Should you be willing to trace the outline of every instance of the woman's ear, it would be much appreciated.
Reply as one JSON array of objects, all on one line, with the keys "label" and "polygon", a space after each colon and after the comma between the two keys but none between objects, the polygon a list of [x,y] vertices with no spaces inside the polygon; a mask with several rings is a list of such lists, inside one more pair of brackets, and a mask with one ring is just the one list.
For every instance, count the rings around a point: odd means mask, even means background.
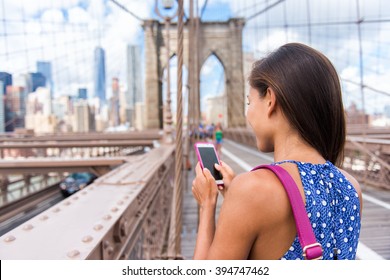
[{"label": "woman's ear", "polygon": [[269,117],[276,112],[276,104],[277,102],[275,93],[273,89],[269,87],[268,86],[266,96],[267,108],[267,112]]}]

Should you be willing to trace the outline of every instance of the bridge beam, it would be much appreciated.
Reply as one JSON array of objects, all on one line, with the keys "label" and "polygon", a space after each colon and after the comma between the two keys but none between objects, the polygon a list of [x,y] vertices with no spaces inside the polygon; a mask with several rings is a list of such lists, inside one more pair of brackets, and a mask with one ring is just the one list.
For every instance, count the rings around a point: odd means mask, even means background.
[{"label": "bridge beam", "polygon": [[132,160],[113,170],[109,173],[99,178],[92,184],[4,235],[0,241],[0,259],[95,259],[157,259],[166,258],[167,238],[171,206],[174,172],[174,145],[158,147],[141,156],[133,156]]}]

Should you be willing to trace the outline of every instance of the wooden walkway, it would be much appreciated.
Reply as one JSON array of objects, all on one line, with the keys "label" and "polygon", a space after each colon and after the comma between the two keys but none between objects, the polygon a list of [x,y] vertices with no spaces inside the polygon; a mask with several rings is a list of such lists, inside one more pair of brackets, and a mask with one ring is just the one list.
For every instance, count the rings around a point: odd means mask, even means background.
[{"label": "wooden walkway", "polygon": [[[390,191],[373,188],[362,185],[364,201],[363,202],[363,211],[362,226],[357,258],[360,259],[390,259]],[[260,164],[270,163],[273,160],[272,155],[262,153],[252,148],[226,140],[224,141],[222,155],[222,160],[229,164],[237,174],[248,171],[250,168]],[[187,172],[187,187],[184,192],[183,211],[182,251],[184,259],[192,259],[196,240],[197,222],[197,204],[191,193],[191,185],[195,174],[194,168]],[[191,151],[192,162],[196,162],[194,153]],[[222,202],[222,198],[220,195],[218,203],[219,206]],[[217,209],[217,218],[219,211],[219,207]]]}]

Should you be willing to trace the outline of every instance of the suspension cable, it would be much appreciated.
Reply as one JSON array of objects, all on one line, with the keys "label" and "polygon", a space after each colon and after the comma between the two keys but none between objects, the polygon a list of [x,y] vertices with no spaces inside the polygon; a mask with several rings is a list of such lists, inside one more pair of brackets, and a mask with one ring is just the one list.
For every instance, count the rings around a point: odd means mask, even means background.
[{"label": "suspension cable", "polygon": [[183,156],[182,133],[183,118],[182,117],[182,89],[183,49],[183,26],[184,28],[183,19],[184,15],[183,6],[183,0],[178,0],[178,36],[177,47],[178,51],[177,78],[177,89],[176,132],[176,137],[175,144],[176,142],[175,161],[175,181],[171,215],[170,226],[170,231],[168,253],[169,257],[180,258],[181,248],[182,213],[183,186]]},{"label": "suspension cable", "polygon": [[129,10],[124,6],[117,1],[115,0],[109,0],[112,2],[123,10],[131,15],[135,18],[140,21],[144,21],[144,20]]},{"label": "suspension cable", "polygon": [[209,0],[205,0],[204,4],[203,5],[201,10],[200,19],[202,19],[204,12],[205,12],[208,1]]},{"label": "suspension cable", "polygon": [[341,79],[342,81],[356,85],[361,86],[363,88],[365,88],[371,91],[385,95],[390,97],[390,93],[388,92],[387,92],[380,90],[377,89],[372,87],[365,84],[361,84],[360,82],[356,82],[348,79],[342,78]]},{"label": "suspension cable", "polygon": [[262,10],[250,16],[245,19],[246,21],[247,22],[252,19],[264,13],[281,3],[285,1],[286,0],[280,0],[268,6]]}]

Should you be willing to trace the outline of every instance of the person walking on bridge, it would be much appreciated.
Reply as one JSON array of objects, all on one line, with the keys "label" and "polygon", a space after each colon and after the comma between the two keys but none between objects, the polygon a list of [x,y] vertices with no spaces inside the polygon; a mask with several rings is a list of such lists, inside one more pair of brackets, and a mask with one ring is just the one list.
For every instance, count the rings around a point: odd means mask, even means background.
[{"label": "person walking on bridge", "polygon": [[[345,119],[340,82],[334,66],[322,53],[308,46],[298,43],[291,43],[282,46],[264,58],[255,62],[249,77],[250,91],[248,97],[247,119],[256,137],[258,149],[263,152],[274,152],[274,166],[278,166],[288,172],[297,186],[317,242],[312,244],[322,249],[322,259],[355,259],[360,232],[361,222],[362,196],[359,185],[355,178],[337,166],[341,166],[346,135]],[[194,254],[194,259],[305,259],[305,249],[301,246],[290,202],[282,183],[274,173],[268,169],[256,169],[236,176],[234,172],[224,161],[215,167],[222,172],[224,185],[220,192],[224,197],[216,227],[215,220],[216,205],[219,191],[209,170],[196,166],[196,177],[193,182],[192,192],[200,207],[198,232]]]},{"label": "person walking on bridge", "polygon": [[222,127],[220,123],[217,123],[216,127],[215,125],[214,140],[215,145],[219,158],[223,157],[222,156],[222,151],[221,153],[223,138],[223,134]]}]

